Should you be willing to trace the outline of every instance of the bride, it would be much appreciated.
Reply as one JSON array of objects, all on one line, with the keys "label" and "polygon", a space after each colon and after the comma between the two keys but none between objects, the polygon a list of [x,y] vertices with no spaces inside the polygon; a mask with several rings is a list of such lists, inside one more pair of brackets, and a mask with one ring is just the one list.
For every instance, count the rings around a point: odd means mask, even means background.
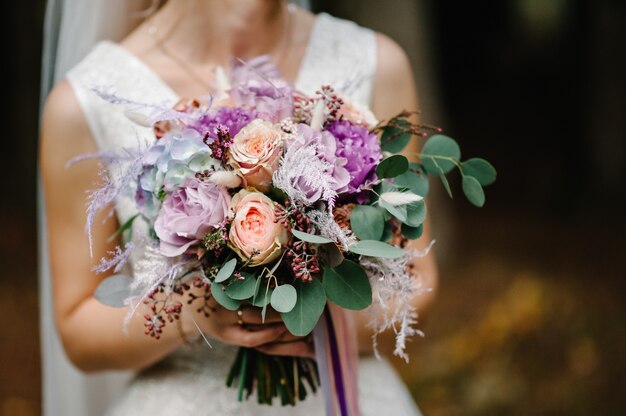
[{"label": "bride", "polygon": [[[77,405],[91,377],[73,385],[80,390],[64,391],[70,379],[82,380],[73,370],[56,373],[65,357],[48,355],[46,349],[54,347],[47,338],[43,338],[45,367],[45,412],[52,415],[99,414],[105,410],[111,415],[211,414],[220,415],[318,415],[324,413],[321,395],[310,397],[296,407],[260,407],[252,400],[238,404],[232,391],[224,385],[225,376],[238,346],[254,347],[269,355],[313,356],[312,346],[303,339],[285,333],[285,328],[276,316],[251,331],[236,323],[241,319],[255,325],[256,316],[241,316],[219,307],[208,319],[190,309],[183,312],[182,326],[167,325],[159,341],[144,335],[143,318],[136,315],[130,322],[127,335],[122,330],[126,310],[105,307],[93,297],[94,289],[103,276],[95,275],[85,236],[85,194],[98,180],[97,162],[82,162],[68,169],[65,164],[75,156],[135,144],[138,137],[150,137],[151,130],[134,125],[125,117],[123,108],[102,101],[90,89],[99,86],[112,86],[119,96],[142,102],[174,104],[184,97],[203,97],[211,92],[217,66],[227,67],[233,56],[245,60],[268,54],[285,78],[306,94],[313,94],[320,85],[331,84],[356,103],[370,106],[379,119],[386,119],[405,109],[418,108],[409,62],[401,49],[385,36],[326,14],[314,15],[283,0],[171,0],[155,6],[145,19],[130,22],[136,27],[118,43],[101,41],[57,83],[47,98],[42,120],[40,161],[47,223],[47,249],[50,264],[55,324],[66,355],[74,366],[87,373],[109,370],[133,370],[131,382],[111,387],[123,390],[114,400],[107,392],[112,382],[91,393],[85,408]],[[419,414],[406,388],[386,361],[372,358],[367,314],[357,316],[361,355],[359,373],[360,408],[364,415],[382,414],[407,415]],[[105,256],[117,243],[107,239],[130,214],[122,201],[116,205],[116,219],[98,218],[94,224],[94,260]],[[436,286],[436,267],[431,253],[414,261],[416,276],[425,287]],[[211,342],[191,348],[186,345],[197,333],[194,319]],[[82,21],[84,31],[92,33],[95,26],[121,24],[113,18],[103,21]],[[413,299],[418,311],[423,312],[432,300],[433,291]],[[124,17],[131,0],[109,2],[108,9],[119,7],[118,19]],[[423,250],[429,240],[428,226],[423,236],[414,246]],[[47,281],[43,281],[44,315],[46,310]],[[67,44],[81,42],[80,33]]]}]

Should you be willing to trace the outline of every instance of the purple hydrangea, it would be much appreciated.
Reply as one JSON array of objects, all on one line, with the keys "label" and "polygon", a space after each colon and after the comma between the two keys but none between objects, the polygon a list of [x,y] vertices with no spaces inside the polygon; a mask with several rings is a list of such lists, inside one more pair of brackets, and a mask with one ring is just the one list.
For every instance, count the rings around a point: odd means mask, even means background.
[{"label": "purple hydrangea", "polygon": [[336,139],[337,145],[336,152],[336,156],[340,158],[345,158],[347,162],[344,167],[350,173],[350,181],[348,185],[348,193],[358,193],[364,186],[376,179],[375,168],[382,158],[382,154],[377,135],[369,132],[368,128],[358,125],[354,125],[347,121],[336,121],[330,125],[327,129]]},{"label": "purple hydrangea", "polygon": [[215,111],[212,111],[201,117],[192,127],[204,135],[208,133],[211,138],[216,139],[216,128],[220,125],[227,127],[229,129],[231,137],[233,137],[244,127],[257,117],[257,113],[252,109],[225,107],[222,107]]}]

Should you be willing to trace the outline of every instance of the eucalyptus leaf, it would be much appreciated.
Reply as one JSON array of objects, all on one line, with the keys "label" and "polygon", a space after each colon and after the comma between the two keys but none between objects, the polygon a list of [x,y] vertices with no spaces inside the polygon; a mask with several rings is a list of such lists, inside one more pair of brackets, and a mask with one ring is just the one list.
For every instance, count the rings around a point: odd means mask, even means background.
[{"label": "eucalyptus leaf", "polygon": [[447,173],[451,171],[456,166],[453,160],[458,161],[461,157],[461,152],[459,147],[455,140],[449,137],[439,134],[437,134],[430,137],[423,146],[421,154],[422,163],[429,174],[439,174],[440,172]]},{"label": "eucalyptus leaf", "polygon": [[225,290],[225,294],[232,299],[237,300],[243,300],[251,298],[255,295],[256,285],[257,280],[253,274],[242,272],[241,275],[245,278],[241,279],[237,279],[227,286]]},{"label": "eucalyptus leaf", "polygon": [[383,242],[388,242],[393,236],[393,226],[391,222],[386,222],[382,237],[379,240]]},{"label": "eucalyptus leaf", "polygon": [[216,276],[214,280],[215,282],[220,283],[226,280],[231,277],[234,271],[237,264],[236,257],[228,261],[221,267]]},{"label": "eucalyptus leaf", "polygon": [[406,224],[402,224],[401,228],[401,232],[403,236],[411,240],[414,240],[420,238],[423,232],[423,224],[422,224],[417,227],[412,227]]},{"label": "eucalyptus leaf", "polygon": [[423,200],[415,203],[406,206],[407,214],[407,219],[403,222],[406,224],[413,227],[416,227],[420,225],[425,221],[426,217],[426,206]]},{"label": "eucalyptus leaf", "polygon": [[383,200],[379,200],[379,206],[383,208],[390,214],[402,222],[405,222],[407,218],[406,207],[407,206],[397,206],[397,207],[387,203]]},{"label": "eucalyptus leaf", "polygon": [[237,310],[242,302],[233,299],[226,295],[225,291],[222,285],[218,283],[213,282],[211,285],[211,292],[213,297],[220,305],[226,309],[233,311]]},{"label": "eucalyptus leaf", "polygon": [[394,178],[394,184],[399,187],[406,188],[419,195],[423,197],[427,196],[429,189],[429,181],[428,176],[422,173],[417,173],[412,171],[408,171]]},{"label": "eucalyptus leaf", "polygon": [[293,285],[287,284],[282,284],[284,285],[277,286],[274,290],[271,297],[271,306],[277,311],[281,313],[286,313],[292,310],[296,304],[297,298],[297,294],[296,290]]},{"label": "eucalyptus leaf", "polygon": [[343,262],[344,258],[343,254],[340,248],[334,243],[327,243],[319,246],[318,251],[318,258],[320,262],[323,267],[335,267]]},{"label": "eucalyptus leaf", "polygon": [[131,285],[134,280],[130,277],[125,275],[117,274],[108,277],[102,280],[95,291],[94,296],[99,302],[107,306],[119,308],[126,306],[125,301],[136,294],[131,289]]},{"label": "eucalyptus leaf", "polygon": [[402,249],[380,241],[368,240],[360,241],[348,247],[349,251],[356,254],[373,257],[390,258],[398,258],[404,255],[406,253]]},{"label": "eucalyptus leaf", "polygon": [[337,305],[343,308],[353,310],[361,310],[367,308],[372,302],[372,289],[366,273],[357,263],[346,259],[342,264],[335,268],[324,269],[323,284],[328,299]]},{"label": "eucalyptus leaf", "polygon": [[393,155],[384,159],[377,165],[376,170],[376,174],[378,178],[393,178],[406,172],[409,167],[409,163],[407,158],[401,155]]},{"label": "eucalyptus leaf", "polygon": [[479,158],[472,158],[461,163],[463,175],[471,176],[477,179],[481,186],[487,186],[495,182],[497,175],[496,169],[487,161],[483,159]]},{"label": "eucalyptus leaf", "polygon": [[381,149],[386,152],[395,153],[401,152],[406,146],[410,140],[412,134],[410,130],[411,124],[406,119],[400,118],[395,118],[390,120],[389,124],[384,128],[381,137]]},{"label": "eucalyptus leaf", "polygon": [[384,228],[385,219],[382,213],[378,208],[366,205],[358,205],[350,212],[350,225],[352,230],[360,240],[378,240],[381,238]]},{"label": "eucalyptus leaf", "polygon": [[[264,307],[270,303],[272,293],[273,289],[265,287],[261,287],[251,302],[253,306],[260,307]],[[258,279],[259,281],[263,279]]]},{"label": "eucalyptus leaf", "polygon": [[294,284],[297,294],[297,300],[293,309],[289,312],[280,314],[284,322],[289,331],[294,335],[299,336],[306,336],[311,332],[317,323],[324,309],[326,302],[326,295],[321,283],[317,278],[309,282],[304,282],[297,280]]},{"label": "eucalyptus leaf", "polygon": [[324,244],[333,242],[334,241],[325,237],[311,234],[297,230],[293,229],[291,231],[294,236],[301,240],[309,243],[318,244]]},{"label": "eucalyptus leaf", "polygon": [[472,176],[464,175],[462,182],[462,188],[465,195],[470,202],[474,205],[478,207],[482,207],[485,202],[485,195],[483,190],[478,180]]},{"label": "eucalyptus leaf", "polygon": [[449,197],[452,199],[453,197],[449,182],[448,181],[445,175],[446,174],[441,173],[439,176],[440,179]]}]

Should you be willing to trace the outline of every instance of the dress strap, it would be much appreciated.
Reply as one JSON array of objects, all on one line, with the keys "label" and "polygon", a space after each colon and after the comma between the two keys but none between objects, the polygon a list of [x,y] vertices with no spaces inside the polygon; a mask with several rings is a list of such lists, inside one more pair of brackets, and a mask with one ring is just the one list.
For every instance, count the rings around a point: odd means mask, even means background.
[{"label": "dress strap", "polygon": [[376,71],[376,45],[375,32],[349,21],[337,18],[322,12],[317,17],[301,67],[296,86],[303,93],[311,95],[323,85],[329,84],[349,98],[362,105],[371,105],[373,83]]},{"label": "dress strap", "polygon": [[76,66],[67,73],[66,77],[72,88],[86,119],[94,140],[100,150],[124,148],[136,144],[137,136],[151,137],[150,129],[133,124],[124,114],[124,106],[112,104],[99,97],[92,89],[97,88],[109,89],[120,97],[142,103],[173,105],[177,100],[176,94],[152,71],[141,61],[121,46],[109,41],[102,41]]}]

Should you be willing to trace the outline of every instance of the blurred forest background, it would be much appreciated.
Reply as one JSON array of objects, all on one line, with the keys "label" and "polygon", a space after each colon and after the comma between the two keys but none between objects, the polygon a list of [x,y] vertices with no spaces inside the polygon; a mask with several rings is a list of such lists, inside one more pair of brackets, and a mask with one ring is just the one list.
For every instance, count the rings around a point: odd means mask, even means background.
[{"label": "blurred forest background", "polygon": [[[435,228],[441,271],[441,285],[436,305],[424,323],[425,338],[415,340],[412,363],[397,365],[426,416],[479,415],[622,415],[626,406],[626,272],[619,260],[626,250],[626,4],[623,0],[510,0],[461,2],[449,0],[312,0],[313,9],[351,19],[389,35],[403,46],[413,62],[425,121],[444,126],[448,134],[459,140],[467,157],[482,155],[500,169],[498,182],[487,189],[487,206],[478,211],[460,197],[458,178],[451,184],[459,197],[453,203],[443,196],[436,198]],[[34,415],[40,413],[40,373],[39,364],[35,201],[40,57],[44,0],[2,2],[4,48],[1,124],[5,128],[0,176],[5,182],[0,213],[0,415]]]}]

